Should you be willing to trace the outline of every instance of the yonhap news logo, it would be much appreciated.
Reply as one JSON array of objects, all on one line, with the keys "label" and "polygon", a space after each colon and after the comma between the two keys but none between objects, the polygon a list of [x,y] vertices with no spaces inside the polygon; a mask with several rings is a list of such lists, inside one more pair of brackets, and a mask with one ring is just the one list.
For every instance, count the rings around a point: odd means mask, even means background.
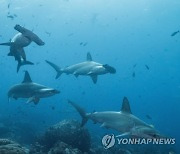
[{"label": "yonhap news logo", "polygon": [[117,141],[118,146],[119,145],[134,144],[140,144],[138,145],[147,144],[154,144],[159,145],[166,144],[164,145],[171,144],[171,145],[175,144],[175,138],[120,138],[120,136],[119,135],[115,136],[114,134],[109,134],[111,135],[105,135],[102,139],[102,144],[106,150],[107,149],[108,149],[114,146]]},{"label": "yonhap news logo", "polygon": [[102,139],[102,143],[105,149],[109,149],[110,147],[114,146],[115,142],[115,138],[114,134],[110,134],[112,135],[105,135]]}]

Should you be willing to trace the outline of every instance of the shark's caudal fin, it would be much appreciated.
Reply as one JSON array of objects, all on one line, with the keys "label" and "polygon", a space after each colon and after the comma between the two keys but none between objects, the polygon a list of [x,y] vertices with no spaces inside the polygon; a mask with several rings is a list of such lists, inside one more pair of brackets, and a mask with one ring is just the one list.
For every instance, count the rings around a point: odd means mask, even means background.
[{"label": "shark's caudal fin", "polygon": [[87,61],[92,61],[92,57],[90,53],[88,51],[87,56]]},{"label": "shark's caudal fin", "polygon": [[69,100],[68,99],[68,103],[72,105],[78,112],[82,118],[81,127],[83,127],[86,123],[88,120],[88,118],[85,111],[83,110],[85,109],[83,109],[79,106],[73,102]]},{"label": "shark's caudal fin", "polygon": [[17,68],[17,72],[18,72],[21,66],[26,65],[33,65],[35,64],[29,61],[21,61],[23,62],[18,62]]},{"label": "shark's caudal fin", "polygon": [[123,112],[125,112],[131,114],[132,114],[130,107],[129,102],[126,96],[125,98],[124,96],[122,105],[121,110]]},{"label": "shark's caudal fin", "polygon": [[49,61],[45,60],[49,65],[55,69],[57,73],[56,78],[57,79],[60,77],[63,72],[61,68],[55,64]]},{"label": "shark's caudal fin", "polygon": [[0,45],[11,46],[12,44],[12,42],[8,42],[4,43],[0,43]]}]

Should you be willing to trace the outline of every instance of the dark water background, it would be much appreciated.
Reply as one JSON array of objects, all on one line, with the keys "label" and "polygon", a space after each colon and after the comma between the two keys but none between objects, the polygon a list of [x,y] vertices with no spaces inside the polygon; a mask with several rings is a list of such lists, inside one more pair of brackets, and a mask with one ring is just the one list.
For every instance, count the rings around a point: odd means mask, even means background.
[{"label": "dark water background", "polygon": [[[6,42],[17,33],[13,28],[15,24],[19,24],[33,31],[41,37],[45,42],[45,46],[40,47],[33,43],[25,49],[28,60],[34,62],[36,66],[23,66],[18,74],[16,72],[16,63],[13,58],[6,55],[9,51],[8,47],[0,46],[0,118],[2,122],[7,122],[11,128],[15,125],[23,128],[28,135],[35,134],[39,135],[50,126],[63,119],[81,119],[76,112],[71,106],[67,104],[67,99],[71,99],[85,108],[88,112],[112,110],[119,111],[123,97],[127,96],[131,104],[132,112],[138,117],[150,124],[152,124],[162,133],[175,138],[177,147],[180,146],[180,119],[180,70],[180,34],[171,37],[172,33],[180,29],[180,0],[171,0],[140,0],[136,1],[132,0],[55,0],[51,1],[35,0],[30,1],[16,0],[12,1],[6,0],[0,0],[0,42]],[[86,60],[86,52],[90,52],[94,60],[105,64],[109,64],[115,67],[118,72],[114,75],[109,74],[98,77],[98,81],[95,86],[89,77],[78,77],[78,79],[71,75],[68,76],[64,74],[57,80],[55,80],[55,71],[45,63],[46,59],[54,62],[63,68],[63,67]],[[41,100],[37,106],[30,104],[25,104],[25,100],[12,101],[8,104],[7,93],[9,88],[14,84],[22,82],[24,74],[22,70],[28,70],[34,82],[40,83],[60,90],[62,94]],[[89,122],[86,126],[94,136],[99,136],[99,139],[109,131]],[[13,19],[7,17],[9,11],[11,15],[17,14]],[[148,119],[145,115],[149,115],[153,119]],[[144,66],[149,65],[149,70]],[[135,77],[131,76],[135,71]],[[81,45],[82,41],[86,45]],[[24,141],[28,140],[28,136]]]}]

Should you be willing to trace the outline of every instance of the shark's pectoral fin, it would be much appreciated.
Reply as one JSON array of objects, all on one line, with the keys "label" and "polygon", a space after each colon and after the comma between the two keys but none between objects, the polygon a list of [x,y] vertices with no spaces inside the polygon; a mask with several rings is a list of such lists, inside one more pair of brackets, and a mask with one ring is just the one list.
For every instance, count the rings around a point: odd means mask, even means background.
[{"label": "shark's pectoral fin", "polygon": [[115,136],[118,137],[122,137],[131,135],[131,133],[129,132],[125,132],[125,133]]},{"label": "shark's pectoral fin", "polygon": [[150,124],[149,126],[152,128],[154,128],[154,125]]},{"label": "shark's pectoral fin", "polygon": [[41,98],[35,97],[30,97],[27,101],[26,103],[29,103],[34,102],[35,105],[38,104],[38,103],[40,99]]},{"label": "shark's pectoral fin", "polygon": [[19,99],[15,96],[12,97],[16,100]]},{"label": "shark's pectoral fin", "polygon": [[12,42],[8,42],[4,43],[0,43],[0,45],[10,46],[14,43]]},{"label": "shark's pectoral fin", "polygon": [[97,75],[90,75],[91,79],[92,79],[94,84],[98,83],[97,82]]},{"label": "shark's pectoral fin", "polygon": [[80,75],[75,72],[73,74],[76,78]]},{"label": "shark's pectoral fin", "polygon": [[87,72],[87,75],[92,75],[92,74],[91,70],[88,74]]},{"label": "shark's pectoral fin", "polygon": [[34,98],[35,97],[30,97],[27,101],[26,103],[28,104],[29,103],[33,102]]},{"label": "shark's pectoral fin", "polygon": [[40,98],[35,97],[33,101],[36,106],[39,102],[40,100]]},{"label": "shark's pectoral fin", "polygon": [[75,74],[75,76],[77,79],[79,75],[77,74]]},{"label": "shark's pectoral fin", "polygon": [[99,127],[103,127],[108,129],[109,128],[107,124],[108,123],[103,122],[105,123],[101,123],[103,124]]}]

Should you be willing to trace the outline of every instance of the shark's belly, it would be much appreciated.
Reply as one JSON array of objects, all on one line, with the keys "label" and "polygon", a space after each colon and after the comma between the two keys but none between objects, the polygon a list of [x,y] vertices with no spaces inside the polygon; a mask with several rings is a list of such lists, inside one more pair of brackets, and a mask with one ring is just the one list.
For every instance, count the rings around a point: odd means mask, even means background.
[{"label": "shark's belly", "polygon": [[86,66],[77,67],[73,66],[75,67],[70,67],[66,68],[64,72],[68,74],[81,75],[87,75],[90,69],[87,69]]},{"label": "shark's belly", "polygon": [[97,75],[104,74],[106,73],[104,68],[103,68],[101,64],[93,62],[82,62],[84,63],[75,64],[77,65],[70,66],[65,69],[65,71],[67,74],[82,75],[91,75],[95,74]]},{"label": "shark's belly", "polygon": [[28,90],[20,90],[15,92],[14,92],[12,96],[16,98],[28,98],[33,96],[33,95],[32,91]]},{"label": "shark's belly", "polygon": [[34,96],[35,90],[37,89],[35,89],[31,86],[26,86],[20,85],[22,86],[16,86],[11,89],[10,92],[12,96],[12,97],[17,98],[28,98]]},{"label": "shark's belly", "polygon": [[24,36],[20,33],[17,34],[13,37],[12,42],[14,42],[17,47],[24,47],[28,46],[31,42],[31,40]]},{"label": "shark's belly", "polygon": [[126,114],[119,112],[102,112],[100,113],[96,113],[92,114],[91,118],[93,121],[101,123],[101,124],[107,128],[110,128],[118,131],[122,133],[128,132],[133,128],[137,126],[144,126],[148,125],[136,117],[131,114]]},{"label": "shark's belly", "polygon": [[81,75],[89,75],[91,71],[92,67],[86,66],[79,68],[74,72],[74,74]]}]

